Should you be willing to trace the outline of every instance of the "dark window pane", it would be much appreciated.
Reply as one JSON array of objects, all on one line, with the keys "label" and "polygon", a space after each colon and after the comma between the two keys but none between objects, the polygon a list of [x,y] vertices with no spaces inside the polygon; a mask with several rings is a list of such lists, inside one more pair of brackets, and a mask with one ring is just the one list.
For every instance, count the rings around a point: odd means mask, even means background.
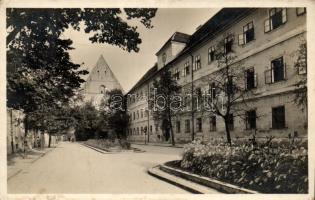
[{"label": "dark window pane", "polygon": [[245,36],[246,34],[246,43],[250,42],[250,41],[254,40],[254,28],[250,28],[252,29],[247,30]]},{"label": "dark window pane", "polygon": [[253,69],[250,69],[246,70],[246,79],[247,77],[246,84],[246,88],[249,90],[255,88],[255,73]]},{"label": "dark window pane", "polygon": [[256,111],[254,110],[250,110],[252,111],[247,111],[247,117],[246,115],[247,119],[247,129],[256,129]]},{"label": "dark window pane", "polygon": [[282,57],[278,59],[272,61],[273,70],[274,78],[274,82],[275,82],[279,81],[284,80],[284,68],[283,59]]},{"label": "dark window pane", "polygon": [[278,107],[272,108],[272,127],[275,129],[280,129],[285,128],[285,107],[283,106]]},{"label": "dark window pane", "polygon": [[210,131],[216,131],[216,117],[215,116],[211,116],[210,119]]},{"label": "dark window pane", "polygon": [[278,28],[281,24],[282,26],[282,13],[283,12],[279,11],[277,12],[271,17],[272,23],[272,27],[273,29]]},{"label": "dark window pane", "polygon": [[230,114],[228,117],[228,124],[229,130],[234,130],[234,119],[233,114]]}]

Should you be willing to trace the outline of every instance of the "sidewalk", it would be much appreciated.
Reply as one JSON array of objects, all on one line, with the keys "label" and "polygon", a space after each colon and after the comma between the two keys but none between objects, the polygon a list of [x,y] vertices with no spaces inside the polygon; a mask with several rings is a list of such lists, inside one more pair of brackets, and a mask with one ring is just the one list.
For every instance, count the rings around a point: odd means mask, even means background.
[{"label": "sidewalk", "polygon": [[53,148],[46,148],[42,150],[32,149],[33,150],[28,150],[24,159],[23,157],[23,153],[18,153],[12,154],[7,156],[7,180],[8,180],[20,173],[22,170],[28,168],[33,163],[42,157],[47,153],[53,150],[56,147],[51,147]]},{"label": "sidewalk", "polygon": [[173,145],[169,143],[161,143],[151,142],[144,144],[146,143],[135,142],[131,142],[131,144],[140,145],[156,146],[167,147],[179,148],[183,148],[185,144],[175,144],[175,146],[171,146]]}]

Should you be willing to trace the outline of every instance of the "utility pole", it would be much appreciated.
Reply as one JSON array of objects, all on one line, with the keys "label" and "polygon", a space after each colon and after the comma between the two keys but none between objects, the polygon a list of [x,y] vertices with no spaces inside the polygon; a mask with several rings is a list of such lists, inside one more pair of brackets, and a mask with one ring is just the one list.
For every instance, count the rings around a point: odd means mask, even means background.
[{"label": "utility pole", "polygon": [[149,102],[150,88],[150,82],[148,82],[147,87],[148,92],[147,93],[147,112],[146,110],[147,114],[147,121],[148,127],[147,125],[148,129],[148,142],[149,144],[149,139],[150,135],[149,137],[150,133],[149,124],[150,117],[149,106]]},{"label": "utility pole", "polygon": [[190,109],[192,109],[191,113],[192,123],[192,142],[195,138],[194,122],[194,58],[192,54],[190,54],[191,58],[192,67],[191,74],[191,98],[192,98],[191,100],[192,104],[191,102],[192,108]]},{"label": "utility pole", "polygon": [[14,140],[13,131],[13,109],[10,109],[10,122],[11,132],[10,130],[11,134],[11,143],[12,153],[14,153],[14,145],[13,138]]},{"label": "utility pole", "polygon": [[144,126],[144,141],[146,145],[147,143],[146,142],[146,138],[147,130]]}]

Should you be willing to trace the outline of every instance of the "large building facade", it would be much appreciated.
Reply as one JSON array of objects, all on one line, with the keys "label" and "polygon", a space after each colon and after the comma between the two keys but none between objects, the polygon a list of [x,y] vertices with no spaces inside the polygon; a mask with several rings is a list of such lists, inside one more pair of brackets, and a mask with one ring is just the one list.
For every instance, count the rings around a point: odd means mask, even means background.
[{"label": "large building facade", "polygon": [[[245,100],[250,106],[243,109],[244,117],[231,114],[230,127],[232,137],[247,138],[255,132],[256,137],[275,136],[279,138],[287,138],[289,134],[307,138],[307,110],[301,111],[301,107],[294,104],[296,85],[298,81],[306,76],[306,68],[297,69],[295,64],[298,58],[297,53],[301,44],[306,41],[306,8],[226,8],[221,10],[191,35],[176,32],[167,41],[157,53],[157,62],[139,81],[127,94],[128,110],[130,117],[130,125],[127,132],[131,141],[141,141],[160,142],[165,141],[159,122],[154,121],[152,113],[148,107],[147,97],[151,96],[153,81],[157,79],[163,70],[170,70],[181,87],[182,94],[189,90],[192,94],[198,91],[208,91],[212,89],[211,77],[216,76],[218,69],[215,53],[218,43],[224,41],[225,52],[232,51],[236,58],[230,66],[242,71],[243,76],[238,78],[242,81],[250,93]],[[193,136],[206,140],[225,137],[225,124],[221,117],[207,112],[192,109],[180,112],[173,116],[174,137],[177,142],[190,142]]]}]

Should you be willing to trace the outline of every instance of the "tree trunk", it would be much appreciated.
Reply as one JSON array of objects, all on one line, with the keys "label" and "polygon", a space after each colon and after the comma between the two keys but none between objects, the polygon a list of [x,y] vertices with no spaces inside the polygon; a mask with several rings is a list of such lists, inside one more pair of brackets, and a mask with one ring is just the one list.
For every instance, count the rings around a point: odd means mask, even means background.
[{"label": "tree trunk", "polygon": [[24,124],[25,122],[24,126],[25,124],[25,133],[23,141],[23,153],[25,158],[26,154],[26,146],[27,142],[26,138],[28,134],[28,115],[26,112],[25,119]]},{"label": "tree trunk", "polygon": [[229,119],[227,118],[224,119],[225,124],[226,134],[227,139],[227,143],[231,146],[231,139],[229,125]]},{"label": "tree trunk", "polygon": [[175,146],[175,142],[173,128],[171,119],[171,115],[169,115],[169,122],[170,130],[171,138],[172,146]]},{"label": "tree trunk", "polygon": [[37,146],[37,142],[36,144],[37,140],[37,130],[34,130],[34,136],[33,147],[36,148]]},{"label": "tree trunk", "polygon": [[51,133],[49,133],[49,139],[48,148],[50,148],[51,144]]},{"label": "tree trunk", "polygon": [[45,145],[45,139],[44,134],[45,133],[41,132],[40,141],[40,148],[43,149],[44,149]]},{"label": "tree trunk", "polygon": [[14,143],[13,128],[13,111],[11,108],[10,113],[10,124],[11,138],[11,143],[12,153],[14,153]]}]

